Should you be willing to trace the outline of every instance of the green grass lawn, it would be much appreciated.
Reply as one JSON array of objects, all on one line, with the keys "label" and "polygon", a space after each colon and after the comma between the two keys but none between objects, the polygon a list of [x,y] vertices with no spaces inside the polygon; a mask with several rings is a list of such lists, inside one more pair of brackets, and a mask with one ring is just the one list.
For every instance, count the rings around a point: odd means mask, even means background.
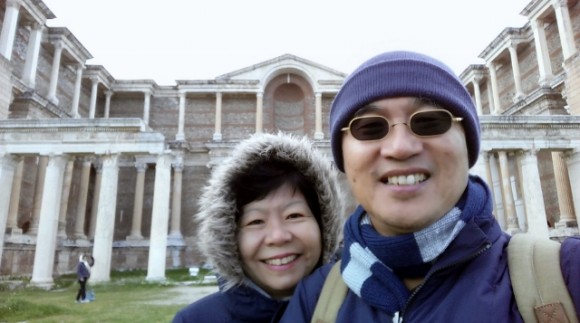
[{"label": "green grass lawn", "polygon": [[19,288],[10,290],[0,280],[0,322],[170,322],[176,312],[186,304],[166,305],[152,305],[147,302],[167,299],[174,296],[172,290],[179,282],[188,281],[199,282],[207,271],[202,271],[198,281],[189,276],[187,269],[180,270],[168,270],[166,274],[167,281],[162,283],[147,282],[145,278],[147,274],[143,271],[123,272],[112,272],[110,282],[92,286],[89,279],[89,289],[93,289],[97,299],[91,303],[81,304],[74,303],[78,287],[75,276],[62,276],[55,280],[55,287],[50,290],[46,290],[34,288]]}]

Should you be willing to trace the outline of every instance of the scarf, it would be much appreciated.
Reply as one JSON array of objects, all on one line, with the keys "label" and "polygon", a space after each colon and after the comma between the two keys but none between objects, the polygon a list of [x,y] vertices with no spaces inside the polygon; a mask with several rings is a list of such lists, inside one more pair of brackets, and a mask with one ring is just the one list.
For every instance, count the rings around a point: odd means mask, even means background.
[{"label": "scarf", "polygon": [[343,279],[350,289],[370,305],[384,310],[392,316],[403,309],[410,296],[410,292],[400,278],[424,277],[430,268],[433,261],[444,251],[460,232],[468,221],[481,214],[484,209],[491,209],[491,203],[490,194],[486,186],[479,178],[470,177],[467,188],[458,202],[448,213],[429,226],[417,232],[398,236],[382,236],[372,227],[368,215],[360,206],[345,224],[344,235],[344,247],[341,268]]}]

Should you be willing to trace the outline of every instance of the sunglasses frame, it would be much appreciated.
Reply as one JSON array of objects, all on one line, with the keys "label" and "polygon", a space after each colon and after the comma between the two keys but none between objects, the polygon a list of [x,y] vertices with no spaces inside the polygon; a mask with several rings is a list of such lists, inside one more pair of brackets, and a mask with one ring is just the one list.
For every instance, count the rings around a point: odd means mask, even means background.
[{"label": "sunglasses frame", "polygon": [[[397,125],[403,124],[407,126],[412,134],[420,138],[434,137],[442,135],[451,129],[453,122],[459,122],[464,119],[461,117],[455,117],[452,113],[447,110],[443,109],[429,109],[427,110],[423,110],[417,111],[410,115],[406,122],[398,123],[391,124],[387,118],[383,116],[374,114],[356,117],[350,120],[347,127],[341,128],[341,131],[349,131],[354,138],[360,141],[366,141],[379,140],[385,138],[390,132],[391,128]],[[439,134],[431,135],[419,135],[413,131],[410,125],[411,121],[417,114],[425,113],[428,112],[443,112],[450,116],[451,122],[451,126],[444,132]],[[357,120],[369,118],[375,118],[377,117],[383,119],[386,121],[388,128],[387,132],[381,138],[373,139],[360,139],[353,135],[351,130],[352,123]]]}]

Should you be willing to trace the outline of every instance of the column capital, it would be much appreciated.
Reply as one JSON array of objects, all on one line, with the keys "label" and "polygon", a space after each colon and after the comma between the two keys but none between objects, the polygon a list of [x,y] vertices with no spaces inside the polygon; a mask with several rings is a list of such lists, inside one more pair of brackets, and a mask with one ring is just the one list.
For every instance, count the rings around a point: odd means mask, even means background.
[{"label": "column capital", "polygon": [[111,98],[113,96],[114,92],[115,91],[113,91],[109,89],[104,92],[107,98]]},{"label": "column capital", "polygon": [[21,5],[21,1],[19,0],[7,0],[6,2],[6,6],[8,7],[12,7],[18,9],[19,9]]},{"label": "column capital", "polygon": [[148,166],[148,164],[144,162],[135,162],[135,167],[138,173],[139,172],[145,172],[147,170]]}]

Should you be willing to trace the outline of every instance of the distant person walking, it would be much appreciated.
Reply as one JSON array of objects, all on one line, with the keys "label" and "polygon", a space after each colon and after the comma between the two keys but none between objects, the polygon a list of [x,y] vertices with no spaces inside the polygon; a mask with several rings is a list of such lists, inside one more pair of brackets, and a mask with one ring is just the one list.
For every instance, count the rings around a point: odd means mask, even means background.
[{"label": "distant person walking", "polygon": [[94,259],[92,256],[88,257],[81,254],[79,257],[79,262],[77,266],[77,275],[78,281],[80,286],[76,298],[76,303],[87,303],[91,301],[86,298],[86,286],[87,282],[90,277],[91,273],[91,267],[94,263]]}]

